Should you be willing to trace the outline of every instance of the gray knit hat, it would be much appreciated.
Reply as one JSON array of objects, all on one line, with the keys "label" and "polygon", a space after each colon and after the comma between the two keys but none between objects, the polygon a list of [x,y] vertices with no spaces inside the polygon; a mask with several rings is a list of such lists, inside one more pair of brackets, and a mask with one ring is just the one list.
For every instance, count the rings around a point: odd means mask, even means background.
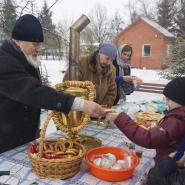
[{"label": "gray knit hat", "polygon": [[117,49],[115,45],[111,43],[101,43],[99,46],[99,53],[101,53],[107,55],[112,61],[116,58],[117,54]]}]

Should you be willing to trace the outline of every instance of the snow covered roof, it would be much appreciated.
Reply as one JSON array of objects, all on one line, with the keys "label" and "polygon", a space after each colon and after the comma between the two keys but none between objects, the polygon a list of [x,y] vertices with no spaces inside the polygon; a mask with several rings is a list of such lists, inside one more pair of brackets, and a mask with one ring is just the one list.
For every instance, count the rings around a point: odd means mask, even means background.
[{"label": "snow covered roof", "polygon": [[141,19],[147,23],[160,32],[165,36],[168,37],[176,37],[166,29],[155,22],[150,20],[147,18],[142,17]]},{"label": "snow covered roof", "polygon": [[123,33],[127,31],[132,27],[139,21],[141,21],[141,20],[145,22],[156,30],[161,33],[166,37],[175,38],[175,36],[166,29],[165,28],[161,26],[157,23],[153,21],[148,19],[149,18],[144,17],[140,17],[139,19],[125,28],[117,35],[116,39],[118,39]]}]

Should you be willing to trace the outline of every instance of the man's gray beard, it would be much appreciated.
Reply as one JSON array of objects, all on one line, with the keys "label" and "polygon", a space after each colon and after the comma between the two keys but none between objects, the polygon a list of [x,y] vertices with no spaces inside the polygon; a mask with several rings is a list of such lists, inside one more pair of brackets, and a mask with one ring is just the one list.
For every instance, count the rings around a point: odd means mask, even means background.
[{"label": "man's gray beard", "polygon": [[25,55],[26,58],[29,64],[33,66],[35,68],[40,68],[38,67],[42,64],[41,63],[39,59],[38,56],[29,55]]}]

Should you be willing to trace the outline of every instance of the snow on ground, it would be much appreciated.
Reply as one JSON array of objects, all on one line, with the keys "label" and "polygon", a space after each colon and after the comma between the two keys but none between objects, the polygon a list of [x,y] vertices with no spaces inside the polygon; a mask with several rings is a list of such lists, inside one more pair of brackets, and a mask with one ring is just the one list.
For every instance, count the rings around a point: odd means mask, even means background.
[{"label": "snow on ground", "polygon": [[131,69],[132,76],[133,75],[134,75],[142,79],[144,83],[154,83],[161,84],[165,84],[169,81],[167,80],[162,78],[159,74],[160,70],[154,70],[140,69],[136,69],[135,68]]},{"label": "snow on ground", "polygon": [[134,92],[130,95],[127,95],[126,100],[128,102],[137,102],[137,103],[145,101],[159,100],[163,100],[163,97],[165,97],[161,94],[154,93],[140,92],[136,91]]},{"label": "snow on ground", "polygon": [[50,81],[51,85],[54,85],[58,83],[62,82],[64,75],[64,71],[66,71],[68,67],[68,63],[66,61],[52,60],[42,60],[41,63],[42,68],[41,68],[44,74],[48,74],[49,78],[49,83]]},{"label": "snow on ground", "polygon": [[[49,80],[51,83],[53,85],[57,83],[62,82],[63,77],[64,75],[64,71],[67,70],[68,64],[66,61],[62,60],[63,61],[55,60],[43,60],[41,61],[43,73],[44,72],[47,70],[49,76]],[[136,76],[142,79],[144,81],[142,82],[165,84],[169,81],[165,79],[162,79],[158,73],[161,71],[157,70],[153,70],[141,69],[137,69],[133,68],[131,71],[132,75]]]},{"label": "snow on ground", "polygon": [[[135,68],[131,70],[132,75],[134,75],[142,79],[144,83],[150,83],[163,84],[167,84],[168,82],[168,80],[167,79],[163,79],[159,74],[160,70],[155,70],[139,69],[135,69]],[[149,100],[162,100],[163,96],[164,97],[162,94],[153,93],[141,92],[136,91],[129,95],[127,97],[127,101],[130,102],[151,101]]]},{"label": "snow on ground", "polygon": [[[64,72],[67,68],[68,67],[68,63],[66,61],[48,60],[42,60],[41,63],[42,63],[42,67],[43,73],[46,73],[46,70],[49,77],[48,77],[51,84],[53,86],[57,83],[58,83],[62,82],[64,74]],[[132,69],[132,75],[136,76],[140,78],[146,83],[154,83],[165,84],[169,81],[161,78],[158,73],[159,73],[159,70],[136,69],[134,69],[136,68]],[[137,102],[155,100],[162,100],[163,97],[165,97],[161,94],[154,93],[140,92],[136,91],[129,95],[127,97],[127,102]],[[47,134],[56,130],[54,124],[50,124],[48,129]],[[45,112],[41,114],[41,124],[42,126],[43,122],[46,118],[47,112]]]}]

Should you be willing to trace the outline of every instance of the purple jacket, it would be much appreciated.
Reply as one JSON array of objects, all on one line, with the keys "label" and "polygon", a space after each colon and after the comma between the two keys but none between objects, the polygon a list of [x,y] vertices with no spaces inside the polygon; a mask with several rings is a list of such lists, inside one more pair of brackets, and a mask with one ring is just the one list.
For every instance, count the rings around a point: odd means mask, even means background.
[{"label": "purple jacket", "polygon": [[143,147],[152,149],[156,149],[157,152],[156,159],[157,160],[161,157],[170,153],[176,150],[182,138],[185,134],[185,106],[181,106],[181,107],[176,108],[168,112],[165,116],[160,122],[157,127],[155,127],[149,130],[147,130],[137,125],[127,114],[123,113],[119,114],[119,115],[115,121],[115,123],[120,130],[132,141],[138,145],[142,146]]}]

